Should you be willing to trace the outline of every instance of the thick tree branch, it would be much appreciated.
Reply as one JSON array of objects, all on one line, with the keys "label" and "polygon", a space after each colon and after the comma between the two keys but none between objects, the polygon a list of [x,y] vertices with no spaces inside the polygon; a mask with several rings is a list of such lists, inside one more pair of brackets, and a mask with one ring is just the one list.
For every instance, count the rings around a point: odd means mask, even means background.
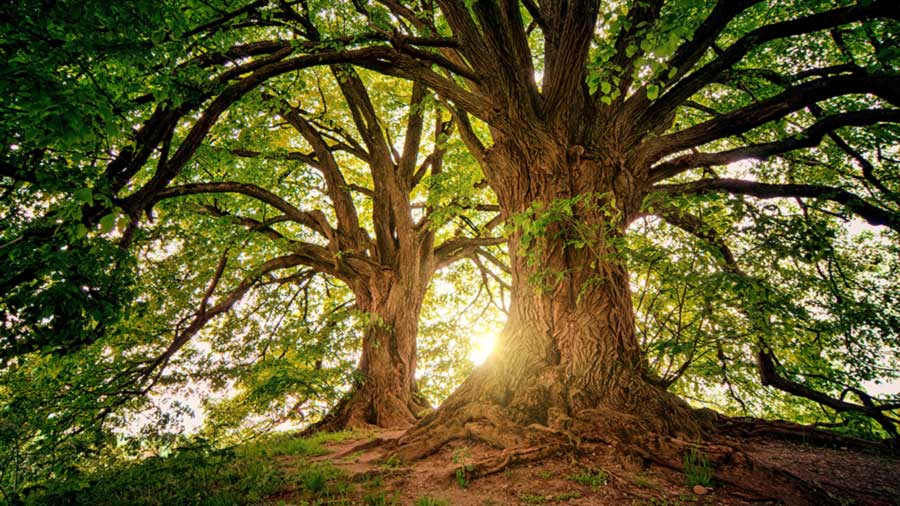
[{"label": "thick tree branch", "polygon": [[409,190],[413,186],[412,182],[414,174],[423,131],[424,105],[427,89],[420,83],[415,83],[412,88],[403,148],[398,165],[399,178]]},{"label": "thick tree branch", "polygon": [[537,25],[542,29],[546,29],[547,25],[539,6],[535,2],[535,0],[522,0],[522,3],[525,7],[529,14]]},{"label": "thick tree branch", "polygon": [[675,69],[675,74],[671,80],[675,81],[679,80],[690,71],[715,42],[719,35],[727,26],[733,20],[750,7],[756,4],[761,0],[718,0],[715,6],[709,15],[694,32],[691,39],[679,46],[668,63],[670,67]]},{"label": "thick tree branch", "polygon": [[773,97],[719,116],[692,127],[683,130],[646,141],[645,146],[646,157],[650,162],[655,161],[666,155],[716,140],[741,134],[767,123],[826,99],[849,94],[872,94],[884,99],[893,105],[900,107],[900,79],[886,76],[866,76],[842,75],[833,77],[816,79],[799,85]]},{"label": "thick tree branch", "polygon": [[572,111],[579,106],[584,92],[586,92],[585,81],[587,57],[598,13],[599,4],[598,0],[575,0],[567,2],[550,2],[552,11],[545,17],[549,28],[545,33],[545,66],[542,93],[545,98],[542,111],[549,116],[565,119],[573,116]]},{"label": "thick tree branch", "polygon": [[369,167],[371,172],[374,193],[373,204],[373,222],[379,258],[388,265],[393,262],[397,252],[396,238],[402,233],[405,238],[412,234],[413,225],[408,206],[408,193],[402,188],[392,157],[391,145],[386,138],[384,129],[372,103],[365,85],[353,68],[345,66],[335,67],[331,69],[335,75],[350,111],[357,130],[360,134],[370,155]]},{"label": "thick tree branch", "polygon": [[[879,17],[894,18],[900,17],[900,7],[893,1],[885,0],[834,9],[824,12],[760,27],[743,36],[712,61],[693,73],[685,77],[657,100],[640,116],[640,131],[647,131],[664,120],[679,106],[704,87],[712,82],[724,71],[740,61],[752,50],[770,41],[823,30],[842,25]],[[677,51],[672,61],[675,69],[684,69],[690,61],[700,57],[696,54],[704,42],[691,50],[686,49],[685,53],[695,54],[694,58],[682,57]],[[713,42],[706,37],[701,37],[703,41]],[[747,7],[742,1],[739,8]]]},{"label": "thick tree branch", "polygon": [[[280,243],[297,255],[304,259],[303,264],[323,273],[327,274],[348,282],[361,276],[368,276],[381,268],[365,256],[352,251],[341,251],[302,241],[291,239],[273,229],[272,225],[286,221],[293,221],[285,215],[278,216],[262,221],[229,213],[215,206],[202,205],[200,210],[212,216],[228,218],[231,222]],[[340,251],[337,256],[334,251]]]},{"label": "thick tree branch", "polygon": [[156,194],[152,203],[165,199],[189,195],[219,193],[236,193],[246,195],[269,205],[281,211],[293,221],[303,225],[325,238],[330,240],[334,238],[334,232],[328,223],[324,214],[320,211],[302,211],[268,190],[252,184],[235,182],[212,182],[208,183],[194,183],[166,188]]},{"label": "thick tree branch", "polygon": [[814,147],[820,144],[824,136],[833,134],[839,128],[851,126],[865,126],[881,122],[900,122],[900,110],[869,109],[832,115],[823,118],[811,126],[787,139],[772,142],[756,144],[735,149],[713,153],[693,153],[680,156],[657,165],[650,170],[650,182],[656,182],[674,176],[692,168],[725,165],[747,159],[765,160],[773,156],[799,149]]},{"label": "thick tree branch", "polygon": [[324,50],[318,53],[299,56],[270,63],[253,71],[251,75],[225,88],[206,108],[185,137],[181,144],[166,164],[158,170],[144,186],[121,203],[134,214],[147,208],[154,195],[168,184],[180,171],[184,165],[193,155],[209,131],[223,113],[235,102],[271,78],[290,72],[310,67],[344,63],[355,63],[363,66],[370,65],[384,69],[393,69],[392,59],[398,58],[398,53],[390,48],[377,46],[345,51]]},{"label": "thick tree branch", "polygon": [[757,365],[762,384],[766,386],[771,386],[786,393],[811,400],[821,405],[826,406],[838,412],[855,412],[863,414],[875,420],[892,436],[898,437],[897,423],[886,416],[883,411],[898,410],[898,404],[874,405],[860,405],[844,401],[826,394],[783,376],[778,371],[774,351],[762,346],[757,352]]},{"label": "thick tree branch", "polygon": [[514,114],[532,115],[539,110],[541,101],[534,75],[534,69],[524,23],[521,17],[521,8],[517,0],[501,0],[499,1],[478,1],[474,3],[473,10],[481,27],[484,40],[494,59],[490,72],[490,80],[503,88],[518,105],[518,110],[509,112]]},{"label": "thick tree branch", "polygon": [[478,26],[470,15],[467,5],[462,0],[437,0],[440,10],[459,42],[459,47],[462,54],[472,67],[485,70],[492,69],[496,62],[487,49],[487,45]]},{"label": "thick tree branch", "polygon": [[694,194],[713,192],[724,192],[742,195],[747,195],[762,199],[779,198],[810,198],[835,202],[840,204],[872,225],[886,226],[900,233],[900,213],[875,206],[856,195],[844,189],[822,185],[802,184],[770,184],[743,180],[714,178],[700,180],[688,183],[669,185],[656,185],[651,189],[675,195]]},{"label": "thick tree branch", "polygon": [[506,243],[507,239],[502,237],[486,237],[482,238],[457,238],[446,241],[435,249],[435,258],[436,270],[441,269],[459,260],[475,255],[478,250],[485,246],[489,246],[498,245]]},{"label": "thick tree branch", "polygon": [[319,170],[325,181],[328,195],[334,209],[338,224],[338,229],[343,237],[350,238],[354,242],[351,249],[359,249],[368,245],[369,239],[360,226],[359,217],[346,181],[338,164],[325,140],[315,128],[295,109],[284,103],[284,110],[281,114],[304,138],[312,147],[318,163],[312,167]]}]

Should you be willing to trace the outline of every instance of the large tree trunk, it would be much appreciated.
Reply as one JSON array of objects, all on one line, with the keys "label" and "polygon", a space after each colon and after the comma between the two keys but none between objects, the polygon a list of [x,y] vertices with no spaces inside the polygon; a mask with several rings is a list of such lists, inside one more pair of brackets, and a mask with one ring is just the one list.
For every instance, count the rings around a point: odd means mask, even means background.
[{"label": "large tree trunk", "polygon": [[[425,456],[453,438],[475,437],[500,447],[527,446],[528,427],[576,438],[594,435],[606,440],[626,442],[647,432],[696,438],[701,430],[688,405],[653,382],[646,369],[635,334],[633,310],[627,269],[617,250],[629,214],[637,211],[641,202],[637,190],[615,170],[617,161],[581,160],[579,150],[563,149],[534,136],[517,145],[529,148],[514,150],[498,141],[490,152],[493,176],[487,178],[497,193],[502,208],[518,225],[509,242],[513,284],[511,312],[492,356],[468,378],[437,412],[425,419],[400,441],[399,456],[409,459]],[[535,203],[541,203],[543,211],[526,211]],[[526,223],[531,220],[544,223],[536,228]]]},{"label": "large tree trunk", "polygon": [[320,423],[314,426],[314,430],[335,430],[372,427],[391,428],[410,427],[430,406],[418,395],[415,378],[416,362],[416,342],[419,316],[427,285],[417,278],[417,268],[401,274],[386,270],[377,280],[355,286],[357,307],[367,315],[369,321],[365,323],[361,356],[357,370],[357,379],[351,390]]}]

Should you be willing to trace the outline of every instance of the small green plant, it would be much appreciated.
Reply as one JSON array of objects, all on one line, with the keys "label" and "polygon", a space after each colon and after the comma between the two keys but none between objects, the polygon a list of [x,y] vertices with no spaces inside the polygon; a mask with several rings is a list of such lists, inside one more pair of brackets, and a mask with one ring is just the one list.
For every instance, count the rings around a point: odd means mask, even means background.
[{"label": "small green plant", "polygon": [[455,470],[455,478],[458,485],[462,488],[467,488],[469,483],[468,474],[472,469],[472,465],[462,465]]},{"label": "small green plant", "polygon": [[395,469],[400,466],[400,458],[395,455],[391,455],[386,459],[382,465],[383,468],[390,469]]},{"label": "small green plant", "polygon": [[713,468],[706,455],[695,448],[691,448],[683,457],[684,469],[688,486],[691,487],[698,485],[708,487],[712,486]]},{"label": "small green plant", "polygon": [[643,473],[638,474],[633,476],[632,481],[637,485],[641,487],[653,489],[658,489],[659,485],[655,483],[652,479]]},{"label": "small green plant", "polygon": [[455,471],[455,478],[458,485],[462,488],[467,488],[469,483],[469,475],[474,469],[472,465],[466,462],[470,456],[470,452],[468,448],[461,448],[454,451],[452,458],[452,462],[459,465]]},{"label": "small green plant", "polygon": [[378,491],[376,492],[371,492],[364,497],[364,502],[365,506],[396,506],[398,504],[398,498],[395,496],[388,497],[384,491]]},{"label": "small green plant", "polygon": [[433,498],[429,496],[424,496],[419,498],[415,501],[414,506],[449,506],[450,504],[448,500],[440,499]]},{"label": "small green plant", "polygon": [[314,494],[320,494],[325,491],[328,479],[325,470],[318,466],[317,466],[306,469],[300,476],[300,480],[305,490]]},{"label": "small green plant", "polygon": [[543,504],[547,502],[547,498],[543,495],[531,494],[526,494],[520,497],[522,501],[527,504]]},{"label": "small green plant", "polygon": [[583,495],[577,491],[572,491],[574,492],[569,492],[557,494],[558,495],[553,496],[553,501],[560,502],[564,502],[573,499],[579,498]]},{"label": "small green plant", "polygon": [[598,488],[607,484],[609,477],[608,473],[602,469],[595,469],[586,468],[579,472],[571,475],[568,478],[582,485],[589,486],[592,488]]},{"label": "small green plant", "polygon": [[364,452],[362,451],[356,451],[342,458],[346,461],[349,462],[355,462],[362,456]]},{"label": "small green plant", "polygon": [[350,482],[345,479],[336,481],[330,488],[328,494],[329,496],[344,497],[348,496],[352,492],[353,486]]},{"label": "small green plant", "polygon": [[380,474],[372,477],[371,480],[367,482],[366,487],[372,489],[379,488],[383,486],[383,478]]}]

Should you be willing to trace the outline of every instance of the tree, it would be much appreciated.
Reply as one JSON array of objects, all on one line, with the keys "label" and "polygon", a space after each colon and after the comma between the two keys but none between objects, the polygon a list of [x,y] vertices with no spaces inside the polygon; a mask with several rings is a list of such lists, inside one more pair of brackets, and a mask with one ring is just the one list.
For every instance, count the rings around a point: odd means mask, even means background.
[{"label": "tree", "polygon": [[[596,2],[473,2],[439,2],[439,21],[431,25],[396,3],[383,3],[406,26],[451,37],[457,44],[438,65],[459,78],[453,83],[407,65],[398,70],[433,86],[438,92],[489,125],[493,145],[485,149],[473,131],[464,133],[505,213],[516,225],[509,242],[513,279],[513,304],[497,355],[462,385],[439,411],[402,439],[401,456],[426,455],[450,439],[470,434],[503,447],[523,444],[522,428],[535,423],[552,429],[628,441],[644,433],[697,437],[705,426],[686,404],[663,389],[647,370],[635,336],[628,273],[617,255],[628,225],[646,211],[645,198],[658,192],[665,194],[650,205],[666,212],[666,195],[717,191],[767,198],[781,197],[810,198],[836,203],[873,224],[898,229],[892,191],[868,168],[862,176],[875,204],[842,186],[867,191],[846,179],[832,185],[768,183],[713,177],[664,185],[665,180],[696,174],[689,171],[751,159],[768,159],[815,146],[841,129],[897,122],[896,63],[881,42],[896,28],[897,8],[880,1],[835,8],[797,5],[773,12],[758,2],[720,2],[708,8],[683,2],[645,2],[603,8]],[[827,54],[825,66],[812,63],[795,73],[789,59],[777,57],[776,47]],[[802,390],[775,379],[767,344],[756,342],[763,382],[801,394]],[[866,42],[850,45],[844,32],[869,34]],[[854,406],[871,414],[893,406]],[[797,125],[795,134],[780,126],[782,121]]]},{"label": "tree", "polygon": [[[503,240],[484,234],[497,224],[473,216],[481,212],[495,212],[494,206],[478,206],[473,193],[478,172],[457,173],[452,182],[441,174],[453,129],[452,120],[422,84],[413,84],[410,95],[384,93],[388,101],[407,100],[407,106],[376,104],[358,72],[347,65],[331,65],[334,80],[324,86],[337,85],[343,100],[311,86],[305,94],[285,91],[306,79],[319,81],[320,77],[308,72],[301,80],[278,78],[311,65],[289,65],[276,71],[267,65],[287,58],[293,48],[289,42],[271,41],[215,47],[233,39],[229,33],[223,41],[209,41],[224,24],[237,17],[252,16],[267,4],[258,2],[185,32],[199,37],[208,51],[176,64],[174,68],[202,81],[212,74],[220,83],[212,87],[201,84],[186,98],[179,89],[175,100],[162,99],[133,137],[137,147],[125,146],[93,182],[73,191],[80,236],[99,221],[104,234],[118,221],[125,226],[121,246],[127,246],[139,227],[141,214],[149,216],[160,201],[191,195],[241,195],[267,207],[243,212],[224,209],[208,198],[200,204],[199,211],[220,218],[275,242],[275,255],[249,269],[229,290],[220,285],[234,251],[223,250],[197,309],[161,354],[140,367],[136,376],[142,382],[157,376],[175,354],[213,318],[225,313],[255,287],[275,276],[296,281],[309,280],[309,271],[293,272],[301,265],[345,282],[354,295],[356,308],[367,321],[355,388],[327,420],[329,429],[373,425],[388,427],[410,425],[427,404],[415,393],[415,342],[420,309],[433,273],[462,258],[470,257]],[[36,175],[47,159],[42,155],[35,160],[15,160],[7,166],[6,176],[34,192],[43,189]],[[251,151],[240,139],[252,139],[254,129],[274,128],[276,118],[290,126],[302,141],[296,142],[282,131],[256,142],[264,151]],[[34,260],[3,281],[11,288],[34,290]],[[237,175],[237,180],[215,180],[192,173],[197,164],[218,162],[242,169],[220,171],[223,177]],[[8,343],[7,353],[14,356],[43,346],[33,332],[22,337],[23,344]],[[319,176],[303,176],[304,186],[283,182],[297,164],[315,169]],[[238,142],[206,142],[211,137],[227,140],[237,115],[254,126],[245,127]],[[50,151],[38,141],[23,140],[9,153]],[[442,184],[469,194],[452,200],[438,191],[429,196],[427,186],[438,186]],[[157,171],[139,188],[130,187],[152,157]],[[327,46],[313,25],[307,25],[307,47]],[[275,179],[268,172],[255,178],[250,159],[266,160],[267,165],[256,170],[283,170]],[[311,185],[324,184],[325,200],[303,199]],[[298,99],[323,109],[316,115],[290,103]],[[152,100],[147,96],[123,103],[141,115],[141,103]],[[446,225],[459,215],[469,227],[450,231]],[[407,116],[402,129],[382,118]],[[433,138],[428,142],[425,121],[433,114]],[[290,201],[307,200],[309,209],[296,208]],[[56,337],[68,350],[78,341]],[[86,302],[60,305],[80,311]],[[234,61],[257,56],[260,60],[233,65]],[[89,343],[81,327],[71,332]],[[329,63],[314,56],[307,64]],[[305,151],[287,150],[290,144],[303,147]],[[251,77],[263,65],[265,76]],[[250,28],[267,25],[257,18]],[[68,323],[71,319],[56,315],[54,320]],[[392,139],[403,139],[399,152]],[[220,144],[229,144],[225,159]],[[383,82],[378,85],[387,92],[391,86]],[[344,58],[335,50],[336,64]],[[281,214],[268,217],[269,209]],[[35,234],[33,227],[21,235]],[[231,122],[221,118],[228,111]]]},{"label": "tree", "polygon": [[[488,234],[496,223],[480,220],[486,229],[479,228],[468,218],[475,231],[459,228],[451,236],[440,229],[466,206],[477,214],[480,209],[490,212],[494,207],[474,205],[472,195],[452,203],[456,208],[439,209],[440,191],[436,191],[429,199],[415,202],[415,196],[440,180],[452,127],[450,117],[428,103],[429,95],[422,85],[414,84],[405,111],[378,111],[361,77],[350,67],[332,67],[335,82],[347,105],[314,115],[288,103],[288,97],[263,96],[260,104],[273,110],[261,125],[251,124],[253,115],[259,115],[259,103],[245,105],[243,132],[228,152],[239,160],[268,158],[258,182],[207,181],[170,185],[154,195],[154,202],[191,195],[236,194],[254,199],[280,214],[252,217],[205,202],[199,210],[245,227],[279,244],[286,254],[256,267],[255,278],[300,265],[343,281],[355,297],[355,308],[365,320],[357,382],[352,392],[316,429],[369,426],[396,427],[410,426],[428,405],[417,393],[415,375],[417,330],[421,307],[431,278],[441,268],[504,241]],[[294,193],[297,200],[310,189],[296,186],[295,178],[284,183],[298,162],[313,168],[320,174],[328,204],[302,211],[274,192],[279,191]],[[272,138],[286,135],[279,130],[255,142],[270,152],[248,150],[239,139],[251,139],[254,131],[272,130],[275,117],[291,127],[312,152],[273,150]],[[166,354],[174,353],[208,320],[242,296],[252,284],[244,282],[211,311],[200,311],[194,324],[173,342]],[[435,116],[430,152],[423,157],[424,120],[429,111]],[[247,181],[254,172],[246,163],[226,172]],[[405,128],[399,130],[381,117],[406,113]],[[471,187],[478,173],[456,174],[459,185]],[[280,162],[290,165],[280,176],[272,177]],[[321,106],[327,111],[330,103],[319,86]],[[403,138],[402,152],[395,150],[391,138]],[[281,223],[304,227],[304,232],[278,227]],[[225,133],[235,126],[231,121],[216,126]],[[329,118],[352,117],[350,126]],[[361,173],[350,168],[355,162],[368,168]],[[222,271],[218,271],[209,288],[212,294]],[[360,211],[370,213],[370,223],[364,223]],[[350,155],[339,162],[339,151]],[[212,142],[211,149],[225,149]],[[232,108],[231,118],[240,113]]]},{"label": "tree", "polygon": [[[460,135],[497,196],[502,218],[508,221],[513,304],[495,355],[460,387],[442,407],[403,438],[400,454],[408,459],[428,454],[455,437],[473,436],[510,450],[510,458],[536,434],[567,434],[569,438],[598,437],[640,449],[655,435],[699,437],[713,428],[709,417],[694,411],[650,371],[637,339],[627,259],[629,225],[654,214],[708,245],[733,283],[724,288],[748,296],[740,308],[763,383],[832,407],[880,418],[885,431],[893,431],[896,420],[885,414],[896,407],[861,393],[856,404],[815,390],[779,368],[771,327],[773,292],[739,264],[728,243],[745,216],[777,222],[739,197],[726,201],[741,213],[713,203],[711,194],[779,200],[774,209],[807,213],[803,229],[828,242],[826,221],[852,214],[873,225],[898,230],[896,181],[890,178],[898,116],[897,7],[887,0],[840,4],[802,0],[774,6],[751,0],[709,3],[655,0],[604,5],[592,0],[524,2],[444,0],[414,4],[382,0],[371,3],[260,2],[227,8],[201,31],[242,40],[191,60],[198,92],[178,104],[162,101],[132,136],[101,172],[116,193],[158,149],[166,155],[118,205],[134,220],[167,192],[204,137],[227,109],[247,94],[290,73],[313,66],[348,65],[415,82],[432,90],[452,113]],[[172,154],[163,138],[188,117],[191,125]],[[811,149],[829,154],[828,164],[800,154]],[[730,216],[720,224],[703,221],[714,210]],[[897,333],[896,322],[887,322],[885,342]],[[718,177],[719,166],[741,177]],[[745,238],[767,237],[756,229]]]}]

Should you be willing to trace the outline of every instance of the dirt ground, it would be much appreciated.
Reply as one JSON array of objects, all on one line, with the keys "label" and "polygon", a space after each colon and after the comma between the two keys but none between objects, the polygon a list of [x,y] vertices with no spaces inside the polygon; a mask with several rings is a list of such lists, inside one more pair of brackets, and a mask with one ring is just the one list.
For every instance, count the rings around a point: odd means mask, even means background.
[{"label": "dirt ground", "polygon": [[[603,444],[584,444],[576,450],[569,449],[539,461],[509,467],[494,474],[469,480],[463,471],[466,465],[498,451],[487,446],[462,442],[446,447],[437,454],[408,466],[391,459],[387,443],[366,448],[365,439],[329,444],[330,454],[317,459],[342,469],[358,482],[376,478],[389,499],[382,504],[411,505],[493,506],[510,505],[620,505],[643,506],[716,505],[802,505],[891,506],[900,505],[900,459],[847,448],[823,448],[782,440],[760,439],[742,441],[742,449],[752,462],[765,462],[767,468],[750,488],[736,486],[715,478],[710,488],[693,488],[685,472],[652,465],[621,464],[613,448]],[[403,431],[376,432],[372,439],[392,440],[399,437]],[[361,496],[357,504],[367,505],[374,502]]]}]

